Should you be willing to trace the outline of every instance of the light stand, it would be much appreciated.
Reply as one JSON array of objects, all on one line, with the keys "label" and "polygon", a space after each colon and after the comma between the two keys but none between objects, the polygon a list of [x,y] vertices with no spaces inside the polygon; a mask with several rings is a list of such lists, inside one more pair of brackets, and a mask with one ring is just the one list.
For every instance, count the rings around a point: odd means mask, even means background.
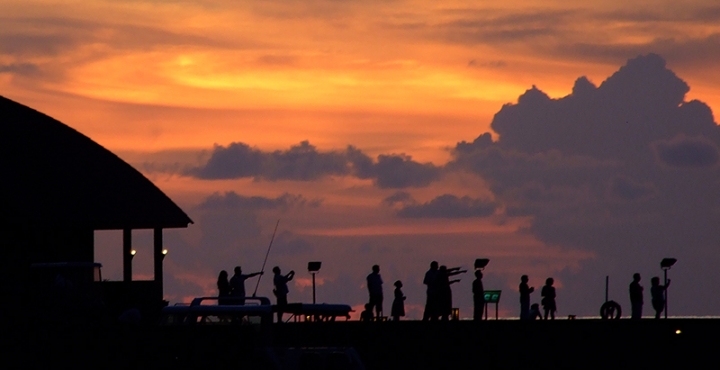
[{"label": "light stand", "polygon": [[668,313],[667,314],[668,308],[667,300],[668,302],[667,293],[668,289],[667,288],[668,280],[667,276],[667,272],[678,260],[674,258],[664,258],[661,262],[661,268],[664,272],[664,288],[665,286],[664,293],[664,318],[667,319]]},{"label": "light stand", "polygon": [[316,292],[315,275],[319,270],[321,267],[321,262],[317,261],[313,261],[315,262],[309,262],[308,265],[308,271],[312,274],[313,296],[313,304],[317,303],[316,302]]}]

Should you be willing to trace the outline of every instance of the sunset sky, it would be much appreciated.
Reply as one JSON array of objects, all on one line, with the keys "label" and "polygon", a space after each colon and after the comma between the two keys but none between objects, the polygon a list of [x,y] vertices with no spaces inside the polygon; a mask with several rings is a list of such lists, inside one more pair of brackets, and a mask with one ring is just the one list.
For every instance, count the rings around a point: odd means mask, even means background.
[{"label": "sunset sky", "polygon": [[[651,315],[650,277],[663,274],[658,263],[666,256],[680,260],[671,271],[670,315],[720,315],[720,251],[720,133],[711,112],[720,110],[720,7],[715,0],[671,1],[461,1],[291,0],[277,1],[7,0],[0,3],[0,95],[32,107],[76,129],[128,161],[167,194],[196,222],[186,229],[164,231],[169,254],[165,261],[165,295],[173,303],[216,293],[217,272],[241,265],[246,273],[260,270],[277,219],[281,223],[257,294],[271,296],[273,265],[299,273],[290,288],[290,301],[311,301],[307,262],[319,260],[318,301],[360,306],[368,300],[365,279],[373,264],[380,264],[389,314],[394,280],[403,280],[408,318],[420,318],[425,297],[422,278],[431,261],[471,269],[475,258],[491,258],[484,278],[486,289],[502,289],[501,315],[519,315],[517,288],[522,273],[538,291],[547,277],[554,276],[558,293],[558,315],[596,315],[604,300],[605,276],[610,275],[610,296],[629,314],[628,285],[636,271],[644,277],[646,317]],[[121,279],[121,231],[96,232],[96,254],[109,279]],[[135,279],[152,277],[151,231],[136,231]],[[462,317],[472,315],[471,272],[452,288]],[[245,289],[254,291],[255,279]]]}]

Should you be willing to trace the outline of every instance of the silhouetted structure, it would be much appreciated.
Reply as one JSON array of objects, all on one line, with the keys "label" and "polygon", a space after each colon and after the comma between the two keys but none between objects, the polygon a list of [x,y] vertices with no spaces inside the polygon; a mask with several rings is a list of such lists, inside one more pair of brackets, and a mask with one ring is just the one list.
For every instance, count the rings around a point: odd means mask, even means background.
[{"label": "silhouetted structure", "polygon": [[[242,270],[240,266],[236,266],[234,269],[234,273],[233,277],[229,281],[231,288],[231,296],[236,297],[245,297],[246,293],[244,283],[247,279],[255,276],[263,274],[262,272],[257,272],[249,274],[242,274]],[[244,299],[237,300],[240,305],[244,305]]]},{"label": "silhouetted structure", "polygon": [[671,281],[669,278],[666,285],[660,285],[659,277],[653,277],[651,280],[651,294],[652,304],[654,309],[656,313],[654,318],[659,319],[661,314],[665,307],[665,297],[664,293],[668,286],[670,285]]},{"label": "silhouetted structure", "polygon": [[282,323],[282,317],[283,313],[282,309],[288,304],[287,297],[289,291],[287,283],[293,279],[295,273],[292,269],[287,275],[281,275],[281,269],[276,265],[273,269],[274,276],[273,280],[274,288],[273,292],[277,299],[278,312],[277,313],[277,319],[278,323]]},{"label": "silhouetted structure", "polygon": [[431,261],[430,268],[426,273],[423,282],[427,287],[426,293],[427,295],[425,309],[423,315],[423,321],[431,320],[435,320],[439,317],[438,298],[438,280],[437,276],[439,265],[437,261]]},{"label": "silhouetted structure", "polygon": [[482,280],[483,275],[480,270],[476,270],[475,273],[476,278],[473,282],[472,289],[474,306],[473,307],[473,320],[482,320],[485,306],[484,291]]},{"label": "silhouetted structure", "polygon": [[227,271],[223,270],[219,274],[217,283],[218,293],[218,304],[223,305],[228,304],[227,300],[222,298],[230,296],[231,291],[231,287],[228,279],[228,275]]},{"label": "silhouetted structure", "polygon": [[[32,109],[0,96],[0,172],[4,175],[0,185],[0,245],[4,253],[0,267],[0,306],[12,301],[16,304],[23,295],[32,295],[33,289],[22,283],[29,281],[30,265],[36,263],[81,262],[94,263],[94,230],[123,230],[122,252],[123,260],[123,282],[102,282],[102,296],[107,306],[114,308],[117,314],[131,307],[146,308],[162,305],[162,279],[163,239],[162,230],[166,228],[183,228],[193,221],[151,182],[135,169],[112,153],[82,134],[54,119]],[[132,229],[150,229],[154,231],[154,281],[132,281],[131,251],[132,247],[131,233]]]},{"label": "silhouetted structure", "polygon": [[399,321],[401,316],[405,316],[404,302],[406,298],[401,290],[402,286],[402,282],[399,280],[394,283],[395,288],[394,293],[394,298],[393,303],[391,309],[391,315],[394,321]]},{"label": "silhouetted structure", "polygon": [[557,308],[555,299],[556,295],[555,288],[553,287],[554,279],[549,277],[546,281],[546,285],[542,287],[541,296],[543,297],[541,302],[543,306],[544,310],[544,317],[546,321],[549,315],[552,320],[556,319],[555,318],[555,313]]},{"label": "silhouetted structure", "polygon": [[375,307],[376,315],[378,318],[382,316],[383,308],[383,295],[382,286],[383,282],[379,273],[380,269],[378,265],[374,265],[372,268],[372,273],[369,274],[366,279],[367,281],[367,286],[369,294],[369,304]]},{"label": "silhouetted structure", "polygon": [[642,315],[643,299],[643,287],[639,284],[641,277],[639,273],[635,273],[633,276],[633,280],[629,286],[629,292],[631,304],[631,319],[641,319]]},{"label": "silhouetted structure", "polygon": [[528,285],[529,277],[526,275],[522,275],[521,279],[521,283],[519,284],[520,300],[520,304],[521,308],[520,317],[521,320],[526,320],[529,318],[530,304],[530,294],[534,292],[534,287],[529,287]]}]

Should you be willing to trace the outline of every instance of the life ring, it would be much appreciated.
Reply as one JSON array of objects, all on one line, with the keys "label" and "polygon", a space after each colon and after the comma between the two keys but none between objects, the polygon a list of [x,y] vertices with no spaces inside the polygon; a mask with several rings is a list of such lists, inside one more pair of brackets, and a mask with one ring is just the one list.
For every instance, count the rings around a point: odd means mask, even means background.
[{"label": "life ring", "polygon": [[602,319],[620,319],[621,315],[621,306],[617,302],[613,301],[607,301],[601,306],[600,311],[600,315]]}]

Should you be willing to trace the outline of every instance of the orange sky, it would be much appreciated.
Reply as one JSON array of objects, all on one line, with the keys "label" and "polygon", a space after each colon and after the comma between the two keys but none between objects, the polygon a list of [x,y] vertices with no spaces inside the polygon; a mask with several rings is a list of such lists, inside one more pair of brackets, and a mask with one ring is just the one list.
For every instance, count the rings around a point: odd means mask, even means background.
[{"label": "orange sky", "polygon": [[[0,94],[39,110],[71,126],[135,165],[152,162],[194,166],[207,159],[212,146],[241,142],[266,150],[285,149],[306,139],[321,150],[341,150],[351,144],[372,157],[385,153],[404,153],[421,162],[445,163],[454,144],[488,131],[493,115],[533,85],[555,98],[570,94],[575,79],[584,75],[598,85],[628,59],[651,51],[664,56],[670,68],[692,87],[689,96],[720,110],[720,71],[717,67],[720,24],[715,1],[586,1],[580,4],[563,1],[351,1],[311,0],[269,1],[7,0],[0,3]],[[211,193],[233,191],[240,194],[275,197],[285,192],[300,193],[308,199],[322,198],[326,209],[314,211],[315,223],[304,213],[284,220],[283,227],[302,236],[483,232],[513,235],[527,220],[498,218],[477,222],[471,220],[438,222],[394,220],[377,206],[392,191],[374,188],[369,180],[330,178],[311,183],[240,180],[203,180],[144,171],[197,221],[193,208]],[[455,175],[432,188],[412,190],[413,197],[424,202],[443,192],[492,198],[482,179]],[[546,274],[572,266],[593,255],[578,251],[567,264],[540,269]],[[198,231],[187,230],[188,244],[199,243]],[[473,255],[469,246],[460,246],[455,255]],[[554,246],[542,246],[549,257],[558,253]],[[264,214],[262,221],[271,224],[277,214]],[[214,277],[205,277],[205,288],[212,290]],[[526,247],[537,242],[519,239]],[[193,275],[178,269],[177,276]]]}]

